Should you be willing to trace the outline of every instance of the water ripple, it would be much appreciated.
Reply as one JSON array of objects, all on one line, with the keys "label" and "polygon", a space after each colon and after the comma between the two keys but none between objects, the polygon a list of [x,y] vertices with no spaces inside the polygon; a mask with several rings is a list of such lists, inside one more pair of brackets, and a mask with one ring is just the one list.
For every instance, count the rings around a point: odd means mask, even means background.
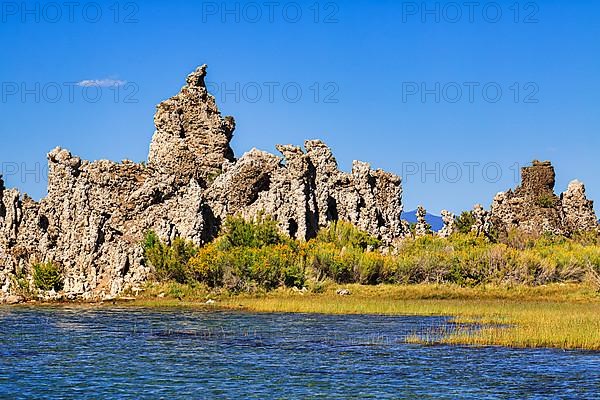
[{"label": "water ripple", "polygon": [[345,399],[358,398],[517,399],[600,399],[600,353],[541,349],[472,348],[456,346],[422,346],[405,343],[406,337],[415,333],[454,329],[447,319],[434,317],[345,316],[270,314],[165,310],[82,308],[0,308],[0,398],[21,399],[39,398],[76,399],[116,398],[123,399],[191,398],[195,399],[284,398],[324,398]]}]

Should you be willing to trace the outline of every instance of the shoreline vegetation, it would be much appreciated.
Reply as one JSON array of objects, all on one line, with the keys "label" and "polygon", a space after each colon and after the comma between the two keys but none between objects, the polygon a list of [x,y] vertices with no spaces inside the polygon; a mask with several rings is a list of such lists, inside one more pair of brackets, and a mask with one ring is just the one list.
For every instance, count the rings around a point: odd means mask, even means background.
[{"label": "shoreline vegetation", "polygon": [[[459,329],[442,333],[432,327],[430,332],[414,334],[406,340],[412,343],[486,346],[493,345],[528,348],[542,347],[568,349],[600,350],[600,236],[596,233],[582,234],[571,237],[544,235],[535,237],[513,232],[501,240],[479,236],[469,231],[469,224],[457,224],[458,232],[447,238],[430,235],[406,239],[394,248],[383,248],[376,239],[347,223],[333,223],[308,242],[297,241],[279,233],[275,220],[259,215],[253,222],[237,217],[227,219],[222,233],[216,240],[200,248],[179,238],[165,244],[152,232],[148,232],[143,244],[146,262],[155,272],[153,281],[112,302],[137,307],[200,307],[209,309],[266,312],[447,316]],[[37,280],[48,286],[60,287],[51,265],[37,266]]]},{"label": "shoreline vegetation", "polygon": [[[442,331],[434,326],[427,332],[409,336],[406,342],[427,345],[499,346],[517,348],[555,348],[559,349],[600,351],[600,294],[595,286],[587,284],[552,284],[534,287],[521,285],[513,286],[483,285],[476,287],[465,287],[449,284],[422,284],[406,285],[382,284],[373,286],[357,284],[338,285],[332,282],[325,284],[320,293],[306,292],[288,288],[280,288],[267,292],[234,294],[230,293],[216,293],[203,287],[172,282],[160,283],[154,282],[147,285],[136,297],[130,296],[99,303],[75,303],[76,306],[99,307],[119,305],[126,308],[181,309],[267,313],[340,314],[384,315],[393,316],[439,316],[448,317],[450,322],[465,327],[456,331]],[[345,296],[339,295],[339,290],[348,290],[350,294]],[[36,305],[53,306],[57,303],[36,303]],[[61,306],[73,306],[73,303],[58,303]]]},{"label": "shoreline vegetation", "polygon": [[[249,294],[226,294],[216,295],[205,290],[175,283],[150,284],[135,301],[128,302],[126,306],[161,308],[196,308],[266,313],[361,314],[400,316],[446,316],[454,323],[480,326],[480,329],[466,329],[450,332],[441,332],[434,327],[424,334],[409,336],[408,342],[428,345],[442,344],[482,346],[499,346],[521,348],[551,348],[589,350],[600,351],[600,294],[592,284],[552,284],[534,287],[521,285],[513,286],[482,285],[477,287],[462,287],[450,284],[426,284],[404,285],[383,284],[372,286],[357,284],[340,285],[333,283],[328,283],[321,293],[306,293],[293,289],[281,288],[268,292]],[[343,296],[338,294],[339,290],[348,290],[351,295]]]}]

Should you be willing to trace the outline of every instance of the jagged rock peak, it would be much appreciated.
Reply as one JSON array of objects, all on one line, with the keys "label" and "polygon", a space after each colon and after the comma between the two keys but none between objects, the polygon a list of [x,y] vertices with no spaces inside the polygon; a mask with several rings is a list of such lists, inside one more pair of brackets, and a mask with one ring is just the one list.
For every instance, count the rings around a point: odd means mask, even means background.
[{"label": "jagged rock peak", "polygon": [[68,150],[57,147],[48,153],[47,157],[50,163],[61,164],[74,170],[77,170],[82,164],[82,160],[78,157],[74,157]]},{"label": "jagged rock peak", "polygon": [[186,80],[188,87],[206,87],[205,82],[205,78],[207,74],[207,65],[205,64],[195,69],[197,70],[189,74]]},{"label": "jagged rock peak", "polygon": [[223,171],[223,164],[235,161],[234,154],[230,144],[235,128],[235,120],[231,117],[222,117],[213,96],[208,93],[204,80],[207,68],[204,64],[188,76],[185,85],[178,94],[159,104],[154,119],[156,127],[156,131],[152,140],[148,160],[149,166],[161,173],[174,176],[181,185],[187,184],[192,179],[197,180],[202,186],[206,186],[209,179]]},{"label": "jagged rock peak", "polygon": [[583,231],[597,229],[597,223],[593,208],[593,203],[586,198],[584,185],[577,181],[570,182],[568,190],[559,197],[554,193],[555,181],[555,169],[548,160],[543,162],[534,160],[530,166],[521,169],[522,183],[513,191],[501,192],[495,196],[491,209],[491,219],[495,228],[501,233],[515,229],[529,233],[538,234],[547,232],[557,234],[568,234],[578,231]]}]

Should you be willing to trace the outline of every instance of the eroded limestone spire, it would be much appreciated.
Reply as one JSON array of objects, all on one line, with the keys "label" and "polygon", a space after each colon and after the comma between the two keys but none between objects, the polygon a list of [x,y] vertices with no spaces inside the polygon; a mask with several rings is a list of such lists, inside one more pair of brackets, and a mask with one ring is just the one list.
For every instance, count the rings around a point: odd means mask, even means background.
[{"label": "eroded limestone spire", "polygon": [[597,230],[599,228],[597,218],[593,206],[593,201],[587,199],[585,187],[583,183],[577,180],[570,182],[566,191],[561,194],[561,202],[565,220],[564,225],[570,232],[587,231]]},{"label": "eroded limestone spire", "polygon": [[191,179],[196,179],[202,186],[206,186],[209,179],[222,172],[224,162],[234,162],[234,154],[230,144],[235,128],[235,122],[233,117],[222,117],[219,111],[213,96],[208,93],[205,82],[207,68],[205,64],[186,77],[186,84],[178,94],[159,104],[154,119],[157,128],[151,143],[148,161],[150,167],[161,173],[173,176],[179,184],[188,184]]}]

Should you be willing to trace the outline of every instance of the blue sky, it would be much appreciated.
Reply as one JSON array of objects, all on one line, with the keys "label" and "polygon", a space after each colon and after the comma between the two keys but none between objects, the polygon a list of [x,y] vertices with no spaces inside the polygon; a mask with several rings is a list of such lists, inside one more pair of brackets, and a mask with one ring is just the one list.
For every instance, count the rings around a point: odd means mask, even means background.
[{"label": "blue sky", "polygon": [[232,145],[238,156],[254,147],[274,152],[275,143],[301,144],[305,139],[321,138],[332,147],[342,169],[349,170],[354,158],[404,176],[405,210],[422,204],[433,214],[445,208],[458,212],[480,202],[488,207],[495,193],[515,186],[515,169],[535,159],[551,159],[557,170],[557,192],[562,192],[575,177],[586,183],[589,198],[600,200],[600,177],[598,163],[600,119],[598,95],[600,88],[600,3],[596,1],[481,2],[471,8],[460,2],[345,1],[341,2],[239,2],[168,1],[120,2],[81,2],[73,9],[60,2],[2,2],[0,13],[0,44],[2,48],[0,110],[0,162],[7,186],[17,187],[37,198],[45,195],[45,153],[59,145],[86,159],[145,160],[153,130],[154,105],[178,92],[188,72],[204,62],[210,66],[208,80],[224,115],[234,115],[239,125]]}]

